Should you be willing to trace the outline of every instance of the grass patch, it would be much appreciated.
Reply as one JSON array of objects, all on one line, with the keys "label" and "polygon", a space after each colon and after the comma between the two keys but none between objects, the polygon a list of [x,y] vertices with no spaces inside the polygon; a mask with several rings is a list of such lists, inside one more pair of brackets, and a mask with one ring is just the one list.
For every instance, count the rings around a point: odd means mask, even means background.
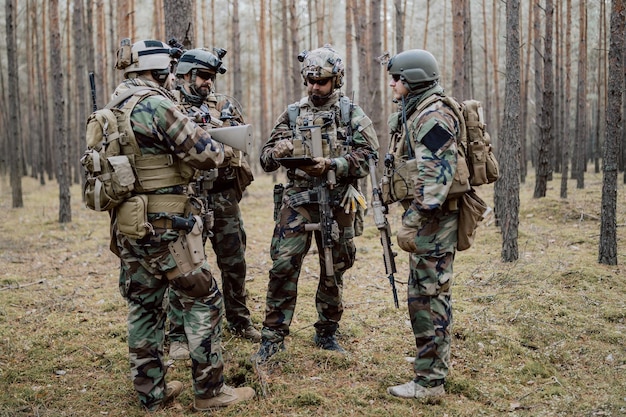
[{"label": "grass patch", "polygon": [[[558,199],[560,178],[556,175],[546,198],[532,199],[534,183],[522,184],[518,261],[506,264],[500,260],[501,235],[491,220],[480,226],[474,248],[457,254],[453,287],[454,318],[450,376],[446,383],[447,396],[435,401],[402,400],[386,394],[386,388],[413,379],[412,365],[405,359],[416,355],[406,307],[407,256],[398,249],[396,282],[401,308],[395,309],[384,267],[378,232],[370,216],[366,218],[364,234],[354,240],[358,249],[356,265],[345,274],[345,308],[338,338],[349,356],[319,350],[313,343],[318,265],[315,247],[305,259],[299,283],[298,302],[286,350],[276,355],[258,374],[247,359],[259,346],[223,333],[224,377],[231,386],[252,386],[258,394],[253,401],[213,412],[214,416],[485,416],[619,416],[626,411],[626,336],[626,280],[625,275],[626,205],[618,205],[618,266],[597,265],[597,254],[601,183],[598,175],[587,173],[587,190],[577,190],[572,182],[569,200]],[[58,225],[57,184],[41,186],[35,180],[24,178],[24,209],[10,208],[10,190],[0,177],[0,337],[0,417],[116,416],[143,417],[129,377],[126,320],[127,309],[117,287],[119,261],[108,251],[108,216],[82,208],[79,186],[72,187],[72,223]],[[255,324],[262,323],[270,262],[268,252],[272,230],[271,178],[260,173],[241,203],[249,242],[247,251],[249,304]],[[167,376],[184,382],[186,388],[176,402],[157,416],[193,416],[190,363],[173,362]],[[399,228],[401,211],[393,206],[389,218],[393,233]],[[482,186],[478,193],[489,203],[493,198],[493,186]],[[215,265],[212,250],[207,251],[211,265]],[[624,196],[624,184],[619,185],[618,196]]]}]

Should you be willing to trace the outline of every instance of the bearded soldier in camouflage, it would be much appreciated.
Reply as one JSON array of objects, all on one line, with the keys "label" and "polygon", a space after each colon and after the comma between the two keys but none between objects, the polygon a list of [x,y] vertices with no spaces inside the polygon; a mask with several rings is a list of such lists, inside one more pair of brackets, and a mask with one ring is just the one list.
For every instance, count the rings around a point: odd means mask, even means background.
[{"label": "bearded soldier in camouflage", "polygon": [[[221,273],[225,312],[228,327],[234,333],[256,342],[260,341],[261,337],[260,333],[252,324],[249,310],[246,304],[245,280],[246,276],[246,263],[245,259],[246,237],[239,205],[244,190],[253,180],[252,173],[243,153],[226,145],[224,161],[216,169],[200,172],[196,185],[196,192],[202,195],[207,209],[213,212],[213,225],[208,236],[211,242]],[[178,62],[176,73],[180,103],[186,113],[205,129],[232,126],[245,123],[241,113],[229,97],[214,93],[214,84],[217,73],[222,74],[226,72],[221,59],[227,52],[222,49],[213,49],[217,55],[202,47],[184,52]],[[180,302],[176,299],[175,294],[170,293],[170,308],[167,313],[170,320],[170,330],[168,336],[171,343],[169,356],[173,359],[187,359],[189,356],[183,327]]]},{"label": "bearded soldier in camouflage", "polygon": [[[297,286],[303,259],[309,250],[314,233],[320,256],[320,275],[316,298],[318,317],[315,327],[314,343],[323,349],[344,352],[335,336],[343,311],[342,299],[343,275],[354,263],[356,250],[353,240],[354,235],[355,199],[361,201],[357,188],[357,180],[368,175],[368,156],[378,150],[378,140],[371,121],[362,110],[340,92],[344,74],[344,66],[341,58],[330,45],[309,52],[305,51],[297,57],[303,64],[301,73],[309,95],[291,105],[279,117],[269,139],[262,149],[260,159],[264,171],[273,172],[283,165],[288,168],[287,175],[289,181],[283,192],[282,185],[275,186],[275,226],[270,251],[273,262],[270,272],[266,303],[266,315],[263,325],[261,346],[252,359],[261,364],[277,352],[284,349],[284,338],[288,335],[296,304]],[[324,220],[333,232],[329,235],[323,227]]]},{"label": "bearded soldier in camouflage", "polygon": [[449,370],[450,352],[450,333],[452,321],[451,288],[457,238],[458,210],[454,201],[448,195],[457,166],[457,141],[460,137],[460,123],[452,109],[439,100],[445,94],[438,82],[439,72],[436,60],[429,52],[422,50],[408,50],[395,55],[388,63],[387,69],[392,78],[389,84],[393,91],[394,101],[400,103],[400,111],[391,115],[389,119],[392,135],[389,152],[385,161],[403,161],[412,168],[409,183],[409,191],[401,201],[405,211],[402,217],[402,226],[398,233],[398,243],[401,248],[410,252],[410,270],[408,282],[408,309],[417,349],[414,365],[415,378],[406,384],[388,388],[388,393],[403,398],[420,398],[445,394],[444,383]]},{"label": "bearded soldier in camouflage", "polygon": [[[170,47],[161,41],[147,40],[135,43],[123,42],[118,54],[117,68],[124,70],[125,79],[114,92],[114,97],[131,93],[128,97],[147,92],[130,112],[130,121],[136,141],[136,151],[132,159],[136,178],[134,195],[112,211],[112,250],[122,259],[119,285],[122,296],[128,301],[128,339],[132,380],[142,405],[149,410],[157,410],[181,393],[182,385],[178,380],[165,384],[166,368],[163,361],[164,328],[166,316],[163,307],[163,299],[168,287],[182,302],[185,329],[189,342],[196,409],[228,405],[254,396],[252,388],[230,388],[224,384],[220,339],[220,324],[222,316],[222,297],[204,255],[201,238],[198,246],[197,236],[202,227],[196,206],[185,193],[195,169],[211,169],[217,167],[224,159],[223,145],[213,140],[209,134],[179,110],[168,90],[163,87],[170,74],[171,62]],[[145,232],[129,233],[133,226]],[[185,247],[195,248],[195,252],[183,251]]]}]

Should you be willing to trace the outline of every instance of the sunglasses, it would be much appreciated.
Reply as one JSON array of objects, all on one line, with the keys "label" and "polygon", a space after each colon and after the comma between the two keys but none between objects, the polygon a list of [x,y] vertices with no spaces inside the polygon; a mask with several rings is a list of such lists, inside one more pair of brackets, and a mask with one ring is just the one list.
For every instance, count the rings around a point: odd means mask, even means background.
[{"label": "sunglasses", "polygon": [[325,86],[330,80],[330,78],[318,79],[317,80],[315,79],[307,78],[307,83],[311,85],[315,85],[316,84],[320,86]]},{"label": "sunglasses", "polygon": [[395,82],[399,82],[401,78],[401,75],[397,74],[392,74],[392,78],[394,81]]},{"label": "sunglasses", "polygon": [[203,71],[201,70],[196,72],[196,76],[201,78],[205,80],[209,80],[214,81],[216,76],[215,73],[214,73],[207,71]]}]

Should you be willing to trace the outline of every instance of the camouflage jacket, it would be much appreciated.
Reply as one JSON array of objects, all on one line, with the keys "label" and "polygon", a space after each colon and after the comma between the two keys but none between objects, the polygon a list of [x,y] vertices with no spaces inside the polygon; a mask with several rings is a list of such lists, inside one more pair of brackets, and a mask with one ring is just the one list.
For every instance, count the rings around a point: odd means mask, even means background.
[{"label": "camouflage jacket", "polygon": [[[168,90],[161,88],[156,83],[138,78],[124,80],[115,90],[113,97],[117,96],[132,86],[145,86],[159,89],[161,94],[150,95],[140,101],[133,110],[131,116],[131,124],[139,147],[143,155],[171,154],[179,158],[191,167],[198,169],[209,169],[217,167],[223,161],[224,153],[223,145],[213,140],[209,134],[179,109],[172,96]],[[183,187],[174,187],[177,189],[164,189],[158,190],[154,193],[184,193]]]},{"label": "camouflage jacket", "polygon": [[[337,182],[350,182],[359,178],[363,178],[369,174],[368,155],[377,152],[379,147],[377,135],[369,118],[358,105],[352,105],[350,115],[350,129],[341,122],[341,117],[339,103],[341,96],[340,92],[335,92],[324,106],[317,107],[306,97],[299,101],[300,115],[297,119],[295,130],[291,127],[288,108],[280,115],[271,133],[270,137],[261,150],[260,163],[265,172],[271,172],[276,170],[282,165],[271,156],[273,149],[277,142],[284,139],[294,140],[296,131],[302,124],[304,118],[310,115],[310,119],[317,122],[316,115],[323,114],[333,115],[324,124],[323,129],[336,131],[336,139],[338,147],[344,151],[329,156],[334,158],[337,165],[336,172]],[[346,146],[346,134],[348,130],[352,130],[351,146]],[[294,172],[303,172],[298,169]]]},{"label": "camouflage jacket", "polygon": [[[419,96],[409,97],[405,104],[407,123],[411,147],[417,164],[417,176],[413,178],[414,186],[414,197],[410,207],[405,214],[403,222],[408,226],[417,227],[421,225],[425,219],[445,209],[444,204],[447,198],[457,166],[457,141],[460,137],[460,122],[452,110],[440,100],[436,101],[424,109],[420,109],[420,103],[433,94],[443,94],[443,88],[437,85]],[[405,128],[402,118],[402,110],[390,116],[389,121],[392,137],[389,145],[401,148],[401,153],[407,154]],[[398,149],[390,149],[390,153],[398,154]]]}]

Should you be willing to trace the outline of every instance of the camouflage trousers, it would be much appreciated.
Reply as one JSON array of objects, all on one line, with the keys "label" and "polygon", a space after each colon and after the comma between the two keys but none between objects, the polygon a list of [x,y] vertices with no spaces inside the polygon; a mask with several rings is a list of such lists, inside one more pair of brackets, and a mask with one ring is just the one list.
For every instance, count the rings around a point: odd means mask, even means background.
[{"label": "camouflage trousers", "polygon": [[167,288],[181,301],[184,330],[187,336],[192,364],[195,397],[208,398],[217,395],[223,384],[223,363],[221,351],[222,296],[206,262],[191,273],[169,281],[164,274],[177,266],[168,249],[168,242],[175,239],[178,234],[173,231],[167,231],[163,234],[149,235],[140,240],[131,239],[118,233],[116,239],[121,261],[119,284],[121,294],[127,301],[129,309],[128,318],[128,339],[131,375],[135,389],[143,406],[149,410],[157,409],[164,397],[166,368],[163,361],[166,313],[163,306],[163,301]]},{"label": "camouflage trousers", "polygon": [[269,280],[266,301],[266,314],[262,331],[263,339],[278,342],[288,335],[296,304],[298,279],[300,274],[303,260],[310,248],[314,234],[319,254],[320,277],[315,299],[318,319],[315,325],[316,331],[322,335],[334,334],[338,327],[343,311],[342,297],[343,287],[343,274],[354,265],[356,250],[353,242],[354,232],[354,214],[345,214],[342,208],[333,210],[335,219],[339,225],[339,238],[332,247],[334,276],[326,277],[325,270],[324,250],[319,232],[305,231],[305,224],[319,222],[319,212],[316,204],[308,204],[295,209],[283,203],[273,234],[270,251],[273,264],[269,274]]},{"label": "camouflage trousers", "polygon": [[[252,324],[249,310],[246,304],[246,296],[245,281],[247,268],[245,259],[246,235],[239,205],[233,188],[211,194],[210,208],[214,210],[214,224],[210,241],[217,260],[217,265],[221,272],[222,288],[226,320],[229,327],[236,330],[242,330]],[[170,323],[168,337],[170,341],[185,341],[185,336],[183,328],[181,304],[174,293],[170,292],[168,316]]]},{"label": "camouflage trousers", "polygon": [[435,256],[410,254],[410,271],[408,283],[408,310],[417,350],[414,366],[414,370],[416,375],[415,382],[422,386],[429,387],[443,384],[449,371],[452,315],[451,287],[453,272],[454,251]]}]

